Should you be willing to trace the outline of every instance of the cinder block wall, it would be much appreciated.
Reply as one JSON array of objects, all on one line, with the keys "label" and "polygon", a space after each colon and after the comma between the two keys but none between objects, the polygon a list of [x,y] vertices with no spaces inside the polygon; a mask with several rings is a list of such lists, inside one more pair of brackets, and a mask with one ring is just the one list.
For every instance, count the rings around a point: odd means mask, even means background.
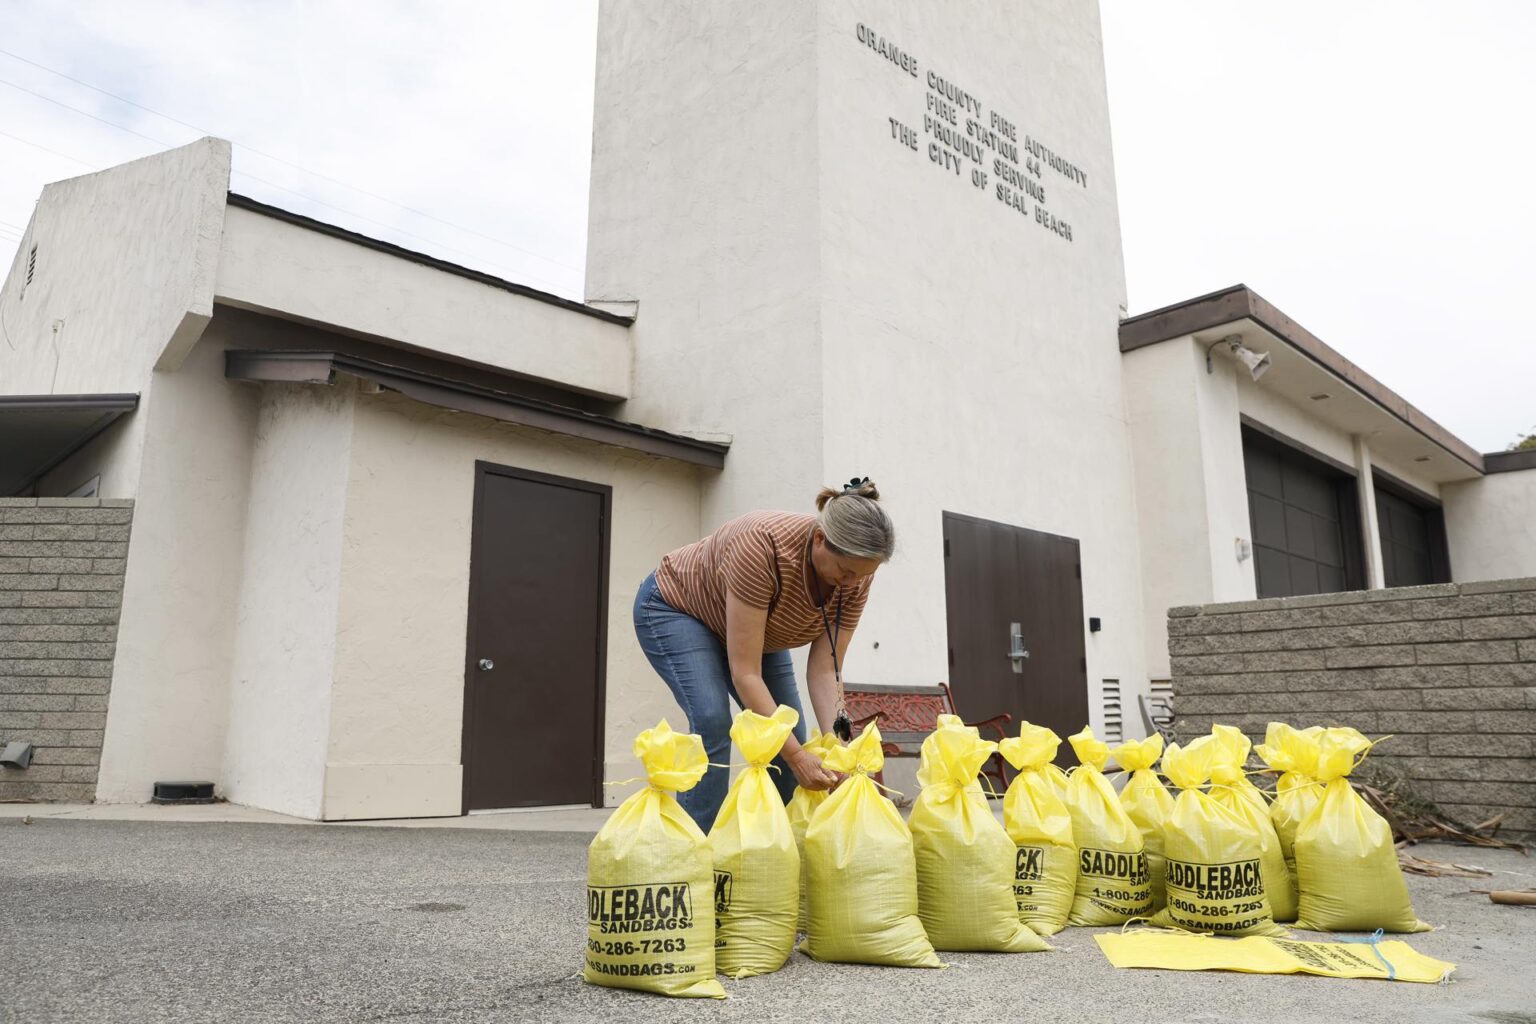
[{"label": "cinder block wall", "polygon": [[0,800],[88,801],[94,799],[111,679],[133,505],[129,499],[0,498],[0,745],[13,740],[28,741],[36,747],[30,769],[0,768]]},{"label": "cinder block wall", "polygon": [[1213,722],[1231,723],[1258,739],[1272,719],[1303,727],[1313,724],[1351,725],[1372,737],[1393,736],[1371,752],[1412,778],[1421,792],[1449,813],[1474,824],[1506,811],[1505,828],[1536,833],[1536,579],[1517,579],[1173,608],[1168,615],[1175,710],[1181,736],[1208,731]]}]

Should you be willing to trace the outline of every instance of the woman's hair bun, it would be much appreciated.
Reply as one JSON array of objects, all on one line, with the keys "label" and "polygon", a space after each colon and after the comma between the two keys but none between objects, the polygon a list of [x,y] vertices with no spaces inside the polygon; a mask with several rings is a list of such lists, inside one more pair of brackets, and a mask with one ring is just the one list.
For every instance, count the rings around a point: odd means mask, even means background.
[{"label": "woman's hair bun", "polygon": [[824,510],[828,502],[835,498],[852,495],[875,501],[879,501],[880,495],[877,486],[867,477],[855,477],[839,488],[825,487],[818,493],[815,504],[818,511]]},{"label": "woman's hair bun", "polygon": [[840,488],[824,487],[817,496],[818,523],[828,544],[841,554],[887,562],[893,556],[895,544],[894,528],[884,508],[879,504],[879,490],[868,477],[855,477]]}]

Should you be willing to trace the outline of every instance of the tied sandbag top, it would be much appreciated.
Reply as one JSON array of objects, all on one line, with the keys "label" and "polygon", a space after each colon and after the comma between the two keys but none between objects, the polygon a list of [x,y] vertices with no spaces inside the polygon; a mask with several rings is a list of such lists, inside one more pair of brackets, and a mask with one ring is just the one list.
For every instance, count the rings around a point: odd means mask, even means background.
[{"label": "tied sandbag top", "polygon": [[1266,732],[1265,742],[1254,748],[1254,752],[1271,768],[1283,772],[1294,773],[1311,778],[1316,776],[1319,751],[1316,740],[1324,730],[1318,725],[1300,731],[1285,723],[1269,722]]},{"label": "tied sandbag top", "polygon": [[755,768],[765,768],[779,752],[799,720],[798,712],[786,706],[779,705],[772,716],[764,716],[747,708],[737,715],[730,731],[731,737],[749,765]]},{"label": "tied sandbag top", "polygon": [[1325,783],[1348,776],[1374,744],[1354,728],[1328,728],[1323,730],[1317,738],[1318,758],[1315,777]]},{"label": "tied sandbag top", "polygon": [[1085,727],[1082,731],[1069,737],[1069,741],[1083,767],[1102,772],[1108,760],[1109,748],[1103,741],[1097,739],[1090,727]]},{"label": "tied sandbag top", "polygon": [[980,739],[977,728],[965,725],[958,716],[946,714],[938,716],[936,729],[922,742],[920,766],[917,776],[919,784],[925,788],[947,786],[962,788],[976,782],[981,768],[997,749],[997,743]]},{"label": "tied sandbag top", "polygon": [[835,733],[823,733],[819,730],[813,730],[809,740],[803,745],[804,749],[820,758],[824,759],[828,752],[836,748],[840,742]]},{"label": "tied sandbag top", "polygon": [[830,770],[847,775],[860,774],[870,774],[883,769],[884,755],[881,743],[881,735],[875,722],[871,721],[857,738],[845,746],[839,745],[828,751],[823,759],[824,766]]},{"label": "tied sandbag top", "polygon": [[641,759],[650,787],[670,792],[684,792],[694,787],[707,771],[708,763],[701,736],[674,732],[664,718],[653,728],[640,733],[635,739],[633,749],[636,757]]},{"label": "tied sandbag top", "polygon": [[1014,768],[1021,772],[1042,770],[1056,758],[1061,740],[1053,730],[1023,721],[1018,736],[1003,739],[998,745],[998,749]]},{"label": "tied sandbag top", "polygon": [[1185,793],[1197,793],[1211,778],[1219,750],[1219,739],[1212,735],[1204,735],[1182,747],[1176,743],[1169,745],[1162,757],[1162,770],[1169,780]]},{"label": "tied sandbag top", "polygon": [[1155,734],[1139,741],[1127,741],[1113,750],[1112,757],[1123,770],[1131,772],[1152,768],[1163,754],[1164,745],[1162,735]]},{"label": "tied sandbag top", "polygon": [[1240,767],[1245,764],[1252,748],[1252,741],[1239,729],[1232,726],[1218,724],[1213,726],[1211,735],[1215,738],[1224,755],[1224,760]]},{"label": "tied sandbag top", "polygon": [[1266,810],[1267,806],[1261,793],[1247,777],[1245,766],[1252,744],[1248,737],[1235,727],[1223,725],[1215,725],[1210,736],[1214,744],[1211,758],[1211,781],[1215,787],[1222,787]]}]

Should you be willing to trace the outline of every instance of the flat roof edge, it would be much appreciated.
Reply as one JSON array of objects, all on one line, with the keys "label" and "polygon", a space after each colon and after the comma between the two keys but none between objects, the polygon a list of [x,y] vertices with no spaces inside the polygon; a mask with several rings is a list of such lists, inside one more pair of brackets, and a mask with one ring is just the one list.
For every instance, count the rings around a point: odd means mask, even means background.
[{"label": "flat roof edge", "polygon": [[636,317],[617,314],[445,260],[268,204],[234,192],[228,192],[227,198],[228,205],[287,222],[296,226],[343,240],[418,264],[603,321],[627,327],[633,325]]},{"label": "flat roof edge", "polygon": [[16,409],[50,409],[95,410],[128,412],[136,409],[139,399],[138,393],[113,393],[109,394],[28,395],[0,395],[0,407]]},{"label": "flat roof edge", "polygon": [[1536,449],[1524,449],[1483,454],[1486,473],[1496,473],[1527,470],[1536,470]]},{"label": "flat roof edge", "polygon": [[1119,338],[1122,353],[1247,319],[1266,329],[1329,373],[1347,383],[1391,415],[1480,474],[1486,471],[1483,455],[1295,321],[1246,285],[1238,285],[1121,321]]},{"label": "flat roof edge", "polygon": [[449,376],[396,366],[339,351],[247,349],[228,349],[225,353],[225,375],[230,379],[331,384],[337,371],[362,378],[427,404],[476,414],[721,470],[730,445],[699,439],[495,389]]}]

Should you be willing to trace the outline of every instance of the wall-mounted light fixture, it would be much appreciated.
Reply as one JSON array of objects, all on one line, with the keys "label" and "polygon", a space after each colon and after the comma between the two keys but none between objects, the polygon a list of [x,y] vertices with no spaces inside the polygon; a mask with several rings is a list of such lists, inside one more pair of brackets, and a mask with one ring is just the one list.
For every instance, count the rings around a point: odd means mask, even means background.
[{"label": "wall-mounted light fixture", "polygon": [[1272,364],[1268,352],[1261,353],[1250,349],[1242,344],[1242,335],[1233,334],[1224,337],[1208,347],[1206,354],[1207,373],[1213,373],[1213,362],[1212,353],[1214,349],[1223,344],[1227,345],[1233,357],[1243,364],[1248,370],[1253,380],[1258,381]]}]

